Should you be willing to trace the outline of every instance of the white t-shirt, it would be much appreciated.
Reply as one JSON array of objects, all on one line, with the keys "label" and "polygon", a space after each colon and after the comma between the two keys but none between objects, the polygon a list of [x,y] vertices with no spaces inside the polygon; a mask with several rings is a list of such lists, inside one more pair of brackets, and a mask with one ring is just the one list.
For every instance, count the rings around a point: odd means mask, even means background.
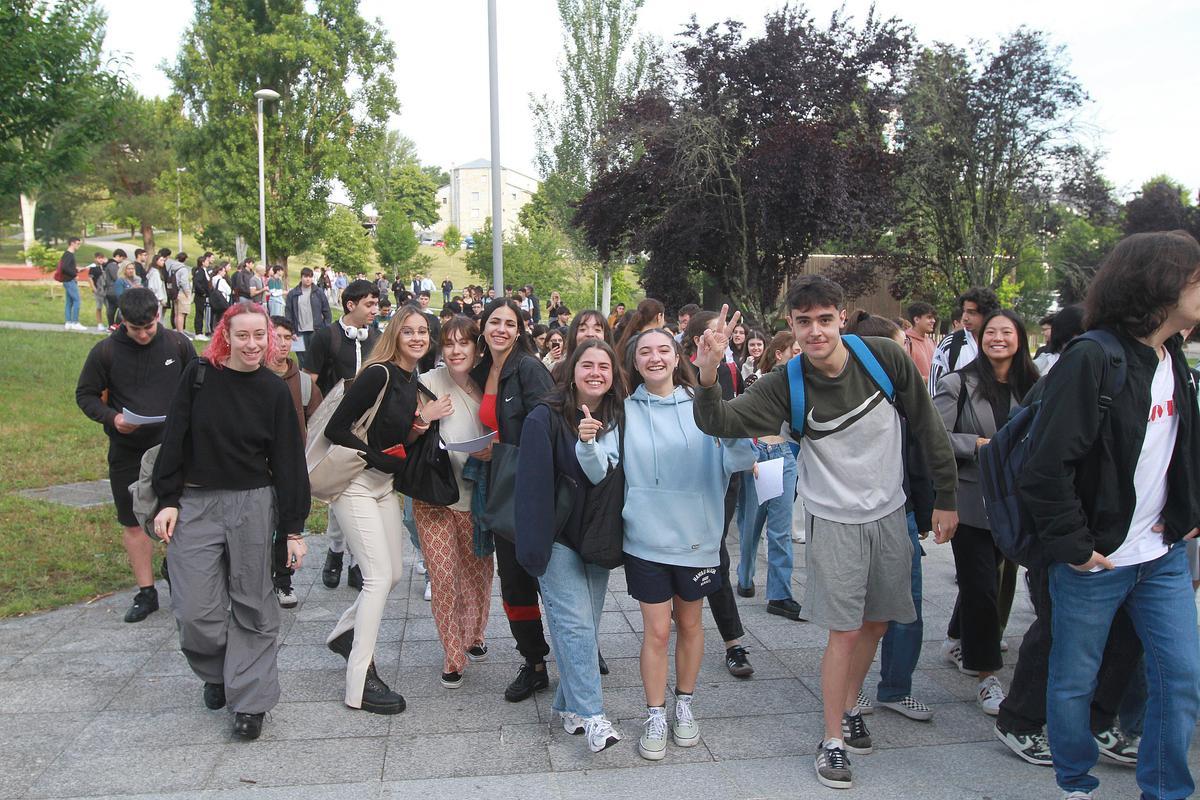
[{"label": "white t-shirt", "polygon": [[1163,556],[1168,550],[1161,533],[1151,530],[1159,522],[1167,497],[1167,475],[1178,433],[1179,419],[1174,400],[1175,380],[1170,353],[1166,353],[1156,369],[1151,388],[1151,407],[1144,440],[1135,470],[1134,479],[1136,502],[1128,533],[1122,545],[1108,557],[1115,566],[1131,566],[1147,562]]}]

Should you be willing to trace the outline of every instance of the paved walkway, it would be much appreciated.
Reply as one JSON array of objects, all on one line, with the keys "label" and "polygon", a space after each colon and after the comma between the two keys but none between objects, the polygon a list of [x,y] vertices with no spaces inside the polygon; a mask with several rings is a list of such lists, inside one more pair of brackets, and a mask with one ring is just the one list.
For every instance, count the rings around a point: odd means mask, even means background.
[{"label": "paved walkway", "polygon": [[[296,577],[301,607],[284,613],[280,656],[284,699],[267,718],[263,738],[254,744],[230,740],[231,714],[202,708],[199,683],[179,653],[172,618],[166,608],[138,625],[122,623],[130,593],[0,624],[0,797],[280,798],[451,798],[666,798],[728,800],[843,797],[816,784],[810,755],[820,735],[819,662],[824,633],[814,626],[766,614],[762,595],[765,572],[760,558],[757,598],[739,600],[756,675],[745,682],[728,676],[710,615],[696,707],[704,741],[687,751],[671,745],[663,763],[644,762],[634,751],[644,707],[637,660],[642,624],[636,605],[625,592],[623,572],[614,572],[602,622],[601,647],[613,671],[604,681],[606,710],[626,739],[598,756],[553,721],[547,692],[520,704],[505,703],[500,694],[518,664],[498,598],[493,596],[489,662],[469,667],[462,689],[440,687],[441,651],[420,578],[410,573],[397,587],[387,607],[377,657],[381,674],[409,700],[404,714],[386,718],[350,710],[342,705],[343,661],[323,646],[324,636],[354,595],[346,586],[330,591],[318,582],[325,541],[316,535],[306,568]],[[937,709],[932,723],[916,723],[882,709],[869,719],[878,752],[854,758],[856,788],[844,796],[856,798],[986,798],[1004,800],[1058,797],[1050,769],[1025,765],[993,738],[990,721],[974,704],[974,682],[939,660],[937,648],[955,600],[950,549],[930,546],[925,571],[926,646],[915,681],[915,693]],[[1131,769],[1101,764],[1097,770],[1106,798],[1137,796]],[[1010,627],[1010,665],[1031,612],[1023,594],[1017,601]],[[803,582],[803,545],[797,545],[796,591]],[[1200,766],[1200,751],[1193,750],[1193,768]],[[1008,684],[1011,665],[999,675]]]}]

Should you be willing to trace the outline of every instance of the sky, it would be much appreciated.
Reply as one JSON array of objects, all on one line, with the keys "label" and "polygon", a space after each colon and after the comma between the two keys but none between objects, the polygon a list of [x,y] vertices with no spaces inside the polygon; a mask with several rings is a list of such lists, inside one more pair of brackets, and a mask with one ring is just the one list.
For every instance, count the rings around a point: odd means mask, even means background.
[{"label": "sky", "polygon": [[[1200,38],[1200,4],[1192,0],[1154,0],[1111,12],[1091,0],[1008,0],[1004,2],[964,3],[959,0],[878,0],[875,7],[882,16],[896,15],[913,26],[921,42],[946,42],[965,47],[978,40],[993,42],[1021,25],[1046,31],[1054,42],[1065,46],[1070,68],[1091,98],[1079,117],[1088,145],[1105,150],[1104,171],[1124,199],[1148,178],[1165,173],[1183,183],[1194,195],[1200,188],[1200,105],[1195,103],[1195,47]],[[487,0],[359,0],[362,14],[380,20],[396,46],[395,74],[401,111],[391,124],[415,141],[421,162],[447,168],[489,155]],[[556,3],[552,0],[498,0],[501,162],[506,166],[535,176],[535,132],[529,109],[530,94],[557,93],[561,37]],[[194,15],[192,0],[98,0],[109,16],[106,48],[127,58],[131,81],[145,94],[165,96],[171,89],[160,68]],[[639,17],[639,29],[669,44],[693,13],[703,26],[732,17],[746,23],[749,34],[761,33],[763,16],[781,6],[784,0],[646,0]],[[807,4],[814,17],[823,23],[841,2],[814,0]],[[846,0],[845,9],[859,20],[866,16],[869,2]]]}]

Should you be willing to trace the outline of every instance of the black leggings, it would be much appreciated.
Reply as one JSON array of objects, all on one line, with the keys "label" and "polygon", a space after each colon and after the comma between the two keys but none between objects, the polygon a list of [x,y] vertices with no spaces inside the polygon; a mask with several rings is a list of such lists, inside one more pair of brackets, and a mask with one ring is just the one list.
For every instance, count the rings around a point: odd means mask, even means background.
[{"label": "black leggings", "polygon": [[544,634],[538,602],[539,582],[521,567],[516,558],[514,544],[496,535],[495,540],[495,557],[499,576],[504,609],[519,652],[530,665],[542,662],[550,650]]},{"label": "black leggings", "polygon": [[740,483],[740,474],[734,474],[724,500],[724,524],[721,537],[719,571],[721,582],[720,588],[708,597],[709,608],[724,642],[739,640],[744,634],[730,579],[730,560],[726,543],[730,523],[737,505]]},{"label": "black leggings", "polygon": [[958,599],[956,605],[964,668],[983,672],[996,672],[1003,666],[1000,648],[999,579],[999,567],[1005,559],[995,545],[990,530],[960,523],[951,541],[958,583]]}]

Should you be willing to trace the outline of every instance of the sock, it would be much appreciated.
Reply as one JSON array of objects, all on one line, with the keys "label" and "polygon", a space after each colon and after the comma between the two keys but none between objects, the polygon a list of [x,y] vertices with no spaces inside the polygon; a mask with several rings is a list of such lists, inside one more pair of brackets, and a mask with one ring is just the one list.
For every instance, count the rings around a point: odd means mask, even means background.
[{"label": "sock", "polygon": [[845,749],[844,741],[839,738],[831,738],[824,741],[822,746],[828,749],[839,748]]},{"label": "sock", "polygon": [[853,717],[861,715],[861,710],[857,705],[844,713],[847,715]]}]

